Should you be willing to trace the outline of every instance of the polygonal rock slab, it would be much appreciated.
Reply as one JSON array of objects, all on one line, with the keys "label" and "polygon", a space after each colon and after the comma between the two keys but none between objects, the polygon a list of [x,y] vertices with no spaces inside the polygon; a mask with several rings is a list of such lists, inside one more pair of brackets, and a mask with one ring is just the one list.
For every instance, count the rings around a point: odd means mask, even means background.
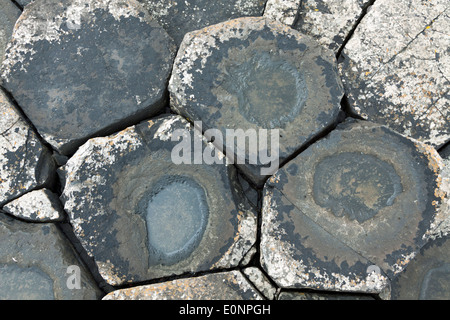
[{"label": "polygonal rock slab", "polygon": [[203,0],[186,0],[182,1],[164,0],[139,0],[148,10],[151,16],[155,18],[166,30],[171,37],[175,40],[177,44],[180,44],[185,34],[189,32],[232,19],[245,16],[261,16],[264,11],[266,0],[217,0],[213,1]]},{"label": "polygonal rock slab", "polygon": [[5,300],[91,300],[100,298],[102,294],[90,274],[79,261],[71,245],[59,231],[54,224],[36,224],[22,222],[0,213],[0,299]]},{"label": "polygonal rock slab", "polygon": [[[202,136],[191,129],[189,123],[179,116],[165,116],[133,126],[110,137],[91,139],[79,149],[63,168],[64,188],[61,198],[77,236],[89,255],[94,258],[104,279],[111,285],[140,281],[178,274],[237,266],[256,241],[256,216],[242,195],[234,166],[225,165],[225,155],[214,151],[211,145],[202,140]],[[202,147],[212,155],[214,164],[176,164],[175,155],[179,155],[181,143]],[[192,159],[193,153],[189,152],[188,157]]]},{"label": "polygonal rock slab", "polygon": [[11,93],[43,138],[62,154],[72,154],[78,146],[94,135],[103,135],[115,131],[154,115],[162,109],[164,102],[167,82],[173,62],[175,45],[162,27],[152,20],[141,5],[133,0],[120,1],[104,0],[99,1],[89,0],[62,1],[44,0],[27,5],[14,30],[12,41],[2,67],[3,86]]},{"label": "polygonal rock slab", "polygon": [[0,206],[18,197],[31,190],[48,184],[52,178],[55,165],[47,148],[43,146],[35,133],[20,115],[6,95],[0,89]]},{"label": "polygonal rock slab", "polygon": [[392,300],[446,300],[450,299],[450,244],[449,237],[444,237],[428,243],[417,255],[411,262],[406,269],[392,284]]},{"label": "polygonal rock slab", "polygon": [[442,160],[434,149],[417,141],[411,140],[394,132],[386,127],[368,122],[347,121],[322,140],[314,144],[289,163],[268,180],[264,190],[261,247],[261,262],[271,278],[282,287],[295,288],[314,288],[326,290],[380,293],[397,274],[401,272],[427,240],[438,235],[448,228],[450,187],[448,177],[444,177]]},{"label": "polygonal rock slab", "polygon": [[255,290],[250,282],[244,277],[240,271],[230,271],[210,274],[193,278],[180,279],[167,282],[124,289],[114,291],[105,296],[102,300],[263,300],[264,298]]},{"label": "polygonal rock slab", "polygon": [[337,53],[348,36],[370,1],[366,0],[304,0],[302,2],[298,20],[294,27],[297,30],[313,37],[321,44]]},{"label": "polygonal rock slab", "polygon": [[14,5],[12,1],[8,0],[0,0],[0,64],[3,60],[5,50],[10,40],[16,20],[18,19],[21,13],[20,9]]},{"label": "polygonal rock slab", "polygon": [[62,221],[64,218],[64,211],[58,195],[47,189],[40,189],[27,193],[19,198],[10,202],[3,207],[4,211],[12,215],[21,219],[33,222],[41,222]]},{"label": "polygonal rock slab", "polygon": [[450,46],[450,37],[447,32],[450,28],[450,3],[446,0],[420,1],[421,0],[401,1],[377,0],[358,26],[343,52],[343,62],[339,67],[351,109],[363,118],[385,125],[398,132],[434,146],[438,148],[450,140],[450,103],[449,94],[450,54],[448,50]]},{"label": "polygonal rock slab", "polygon": [[[214,134],[214,144],[230,157],[255,184],[261,185],[268,175],[260,170],[264,163],[263,155],[271,154],[263,151],[276,151],[271,145],[276,137],[279,142],[279,161],[281,162],[334,122],[338,116],[343,92],[332,52],[322,47],[310,38],[278,22],[263,18],[240,18],[189,33],[184,39],[176,58],[169,86],[171,97],[171,107],[177,112],[194,121],[201,121],[203,130],[213,129],[219,131],[223,139]],[[247,132],[254,133],[259,141],[250,141],[250,147],[233,143],[234,139],[226,139],[229,130],[234,130],[239,139],[244,137]],[[260,148],[265,136],[270,141],[268,149]],[[273,173],[278,167],[274,164],[271,168]],[[233,149],[227,150],[226,145],[231,145]]]}]

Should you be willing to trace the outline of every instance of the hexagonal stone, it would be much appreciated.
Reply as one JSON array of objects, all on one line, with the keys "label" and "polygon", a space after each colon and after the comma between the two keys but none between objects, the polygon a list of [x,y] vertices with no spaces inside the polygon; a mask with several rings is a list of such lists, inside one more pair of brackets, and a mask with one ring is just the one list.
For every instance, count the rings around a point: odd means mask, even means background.
[{"label": "hexagonal stone", "polygon": [[151,19],[145,9],[135,0],[118,1],[106,0],[99,1],[87,0],[66,1],[46,0],[30,3],[25,9],[14,30],[11,45],[2,66],[3,85],[11,93],[43,138],[62,154],[72,154],[76,148],[92,136],[109,134],[160,112],[164,105],[167,81],[170,73],[175,52],[175,45],[161,26]]},{"label": "hexagonal stone", "polygon": [[294,27],[297,30],[314,38],[322,45],[332,50],[337,54],[352,30],[368,5],[370,1],[366,0],[304,0],[302,2],[298,20]]},{"label": "hexagonal stone", "polygon": [[186,0],[182,1],[164,0],[139,0],[148,10],[151,16],[155,18],[165,29],[178,45],[181,43],[186,33],[235,18],[246,16],[261,16],[264,11],[266,0],[217,0],[213,1],[203,0]]},{"label": "hexagonal stone", "polygon": [[103,294],[98,288],[91,275],[79,261],[71,245],[54,224],[35,224],[22,222],[0,213],[0,299],[5,300],[87,300],[100,298]]},{"label": "hexagonal stone", "polygon": [[3,60],[4,54],[8,43],[9,43],[13,30],[15,24],[21,13],[20,9],[16,6],[9,0],[0,0],[0,64]]},{"label": "hexagonal stone", "polygon": [[315,288],[324,290],[381,293],[405,267],[418,251],[428,240],[448,231],[450,183],[449,176],[445,176],[442,160],[434,149],[415,140],[411,140],[383,126],[368,122],[354,120],[345,122],[325,138],[314,144],[287,164],[268,180],[264,190],[261,247],[261,263],[270,276],[279,286],[289,288]]},{"label": "hexagonal stone", "polygon": [[406,269],[392,284],[392,299],[397,300],[446,300],[450,299],[450,244],[449,237],[444,237],[431,242],[424,247],[410,263]]},{"label": "hexagonal stone", "polygon": [[448,49],[450,45],[450,37],[446,31],[450,29],[449,2],[445,0],[422,1],[418,0],[392,2],[388,0],[377,0],[358,26],[343,52],[343,63],[339,66],[351,110],[363,118],[386,125],[398,132],[434,146],[438,148],[450,140],[449,76],[450,56]]},{"label": "hexagonal stone", "polygon": [[[268,174],[261,171],[267,162],[262,155],[275,154],[277,150],[280,156],[270,162],[271,174],[277,169],[276,161],[282,162],[287,158],[336,121],[340,110],[340,102],[343,95],[343,91],[332,52],[322,47],[310,38],[278,22],[263,18],[240,18],[186,34],[177,56],[169,86],[172,109],[193,121],[201,121],[203,131],[218,130],[223,139],[219,139],[214,133],[214,144],[228,155],[255,184],[262,185]],[[250,136],[253,132],[258,140],[244,146],[239,140]],[[270,141],[267,148],[262,148],[260,143]],[[232,138],[231,129],[236,135],[237,139]],[[271,145],[279,146],[276,150]]]},{"label": "hexagonal stone", "polygon": [[51,222],[62,221],[65,216],[63,208],[58,196],[58,195],[47,189],[41,189],[27,193],[19,198],[10,202],[3,207],[3,210],[7,213],[24,220],[34,222]]},{"label": "hexagonal stone", "polygon": [[[180,116],[164,116],[140,124],[108,137],[91,139],[79,149],[63,168],[62,173],[64,190],[61,198],[77,236],[89,255],[94,258],[104,279],[111,285],[115,285],[158,278],[178,274],[237,266],[255,242],[257,229],[256,215],[243,196],[235,168],[224,163],[225,157],[204,140],[202,136],[190,128],[190,124]],[[214,157],[213,165],[178,163],[174,160],[182,143],[202,147]]]},{"label": "hexagonal stone", "polygon": [[180,279],[151,285],[148,285],[113,291],[104,297],[103,300],[260,300],[265,299],[253,287],[251,283],[244,277],[240,271],[230,271],[210,274],[193,278]]},{"label": "hexagonal stone", "polygon": [[54,171],[55,165],[50,153],[46,147],[42,144],[35,133],[21,116],[6,95],[0,89],[0,206],[34,189],[48,185],[51,182]]}]

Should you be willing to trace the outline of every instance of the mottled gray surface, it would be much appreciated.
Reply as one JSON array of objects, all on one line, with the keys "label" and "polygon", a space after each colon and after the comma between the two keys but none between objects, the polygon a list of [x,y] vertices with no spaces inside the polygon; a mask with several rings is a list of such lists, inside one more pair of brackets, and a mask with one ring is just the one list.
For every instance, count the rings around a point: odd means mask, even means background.
[{"label": "mottled gray surface", "polygon": [[[442,160],[436,151],[416,141],[412,141],[382,126],[373,123],[353,120],[345,122],[325,138],[311,146],[270,178],[264,188],[261,248],[261,263],[268,273],[281,287],[294,288],[317,288],[337,291],[380,292],[401,272],[416,253],[438,230],[444,216],[448,216],[448,186],[443,181]],[[377,273],[369,273],[371,266],[376,266]]]},{"label": "mottled gray surface", "polygon": [[175,52],[175,45],[164,30],[150,18],[143,7],[135,0],[119,1],[105,0],[101,1],[85,0],[68,1],[44,0],[32,3],[26,7],[14,31],[11,47],[2,66],[3,85],[14,97],[45,140],[61,153],[70,155],[81,144],[93,135],[108,134],[140,121],[161,111],[165,99],[166,86]]},{"label": "mottled gray surface", "polygon": [[358,26],[343,52],[343,62],[340,66],[341,73],[351,110],[363,118],[383,124],[403,134],[437,147],[444,145],[450,138],[450,101],[449,96],[450,54],[448,49],[450,45],[450,36],[447,32],[450,28],[450,2],[445,0],[422,1],[418,0],[402,1],[377,0]]},{"label": "mottled gray surface", "polygon": [[264,9],[266,0],[216,0],[212,1],[206,0],[185,0],[181,1],[165,0],[137,0],[142,3],[149,12],[165,29],[179,45],[186,33],[196,30],[218,23],[244,16],[262,16]]},{"label": "mottled gray surface", "polygon": [[228,272],[216,273],[202,276],[159,283],[153,285],[139,286],[128,289],[117,290],[110,293],[103,298],[103,300],[262,300],[265,298],[255,290],[250,282],[244,277],[240,271],[230,271]]},{"label": "mottled gray surface", "polygon": [[[102,295],[91,276],[77,258],[71,244],[67,241],[54,224],[30,224],[13,219],[0,212],[0,299],[5,300],[30,300],[34,299],[43,300],[90,300],[99,299]],[[70,289],[66,282],[71,283],[70,274],[66,272],[71,265],[79,268],[80,289]]]},{"label": "mottled gray surface", "polygon": [[[235,168],[222,164],[209,165],[203,164],[174,164],[171,157],[173,148],[179,144],[172,136],[178,130],[187,130],[185,139],[190,143],[197,138],[203,148],[208,147],[201,135],[191,129],[188,122],[179,116],[164,116],[129,128],[112,136],[90,140],[78,150],[62,169],[61,173],[63,189],[62,200],[76,234],[85,249],[96,261],[100,273],[109,284],[116,285],[147,280],[188,272],[196,272],[237,266],[256,241],[256,214],[242,195]],[[224,154],[216,153],[215,157],[223,158]],[[184,192],[184,188],[190,188],[189,193]],[[185,198],[190,194],[190,199]]]},{"label": "mottled gray surface", "polygon": [[44,147],[38,137],[22,117],[17,110],[8,97],[0,89],[0,206],[36,188],[49,184],[52,177],[55,166],[50,153],[46,147]]},{"label": "mottled gray surface", "polygon": [[15,6],[10,0],[0,0],[0,65],[3,60],[6,48],[11,38],[13,31],[14,26],[21,13],[20,9]]},{"label": "mottled gray surface", "polygon": [[[214,128],[221,132],[223,140],[216,139],[214,144],[223,151],[228,146],[233,145],[233,141],[226,141],[227,129],[253,130],[261,139],[260,129],[268,130],[268,137],[271,138],[271,129],[279,129],[279,158],[282,162],[329,126],[335,123],[339,114],[343,88],[337,73],[336,62],[332,52],[322,47],[309,37],[301,34],[278,22],[264,18],[240,18],[187,34],[178,52],[169,86],[172,107],[175,111],[193,121],[202,121],[203,130]],[[249,147],[238,146],[227,152],[227,157],[234,157],[237,164],[244,174],[257,185],[262,185],[267,176],[259,171],[264,166],[260,156]],[[245,157],[239,157],[239,151],[244,151]],[[251,162],[252,156],[258,157],[257,161]]]}]

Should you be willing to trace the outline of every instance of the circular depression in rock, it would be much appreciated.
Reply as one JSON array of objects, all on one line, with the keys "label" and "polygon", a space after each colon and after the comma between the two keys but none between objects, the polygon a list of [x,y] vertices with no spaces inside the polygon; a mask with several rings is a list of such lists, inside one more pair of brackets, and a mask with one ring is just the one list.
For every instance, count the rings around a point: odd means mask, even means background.
[{"label": "circular depression in rock", "polygon": [[324,158],[315,168],[313,193],[315,202],[322,207],[331,209],[334,215],[338,217],[346,215],[351,220],[356,220],[361,223],[372,218],[382,209],[393,204],[395,199],[403,190],[400,178],[391,164],[374,156],[366,154],[350,152],[344,152]]},{"label": "circular depression in rock", "polygon": [[187,258],[196,248],[200,242],[205,230],[209,214],[209,209],[207,204],[205,191],[197,182],[191,179],[183,177],[163,177],[155,186],[150,196],[143,202],[146,207],[145,214],[148,236],[148,244],[150,251],[150,265],[159,264],[173,264]]},{"label": "circular depression in rock", "polygon": [[308,93],[307,86],[302,73],[297,68],[287,61],[281,59],[263,51],[256,51],[241,63],[231,63],[227,69],[228,74],[225,78],[223,86],[229,93],[237,98],[239,111],[244,118],[253,123],[267,129],[271,129],[281,127],[286,123],[294,119],[300,112],[308,97]]}]

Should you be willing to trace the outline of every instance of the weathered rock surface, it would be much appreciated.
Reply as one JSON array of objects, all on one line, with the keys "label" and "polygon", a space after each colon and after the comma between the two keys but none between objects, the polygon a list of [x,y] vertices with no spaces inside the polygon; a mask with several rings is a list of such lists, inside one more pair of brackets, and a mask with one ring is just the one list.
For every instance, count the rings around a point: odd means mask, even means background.
[{"label": "weathered rock surface", "polygon": [[297,19],[300,7],[302,0],[268,0],[264,12],[264,17],[278,21],[289,26],[293,26]]},{"label": "weathered rock surface", "polygon": [[117,290],[110,293],[103,298],[103,300],[260,300],[265,299],[253,287],[251,283],[244,277],[240,271],[231,271],[227,272],[215,273],[197,277],[170,281],[152,285],[141,286],[128,289]]},{"label": "weathered rock surface", "polygon": [[45,0],[32,3],[26,6],[14,30],[11,45],[2,66],[3,85],[11,93],[43,138],[62,154],[70,154],[91,136],[108,134],[156,114],[160,111],[164,103],[166,87],[174,56],[175,45],[162,27],[152,20],[144,8],[134,0],[119,1],[105,0],[100,1],[86,0],[63,1]]},{"label": "weathered rock surface", "polygon": [[58,195],[47,189],[41,189],[39,190],[32,191],[10,202],[3,207],[4,211],[12,215],[21,219],[33,222],[51,222],[62,221],[65,217],[63,208],[58,196]]},{"label": "weathered rock surface", "polygon": [[15,23],[19,17],[21,13],[20,9],[15,6],[10,0],[0,0],[0,65],[3,60],[4,54],[8,43],[9,43],[13,30]]},{"label": "weathered rock surface", "polygon": [[54,168],[54,163],[48,150],[41,143],[37,136],[20,115],[6,95],[0,89],[0,206],[20,196],[29,191],[46,185],[50,182]]},{"label": "weathered rock surface", "polygon": [[322,140],[314,144],[291,161],[267,181],[264,191],[261,244],[261,263],[273,280],[280,286],[286,288],[315,288],[323,290],[380,293],[389,285],[389,281],[398,275],[427,241],[448,231],[450,185],[440,156],[434,149],[420,142],[406,138],[383,126],[363,121],[347,121]]},{"label": "weathered rock surface", "polygon": [[447,32],[450,28],[450,3],[445,0],[422,1],[418,0],[400,1],[377,0],[363,19],[344,49],[343,62],[340,66],[342,78],[349,101],[350,107],[355,113],[366,119],[383,124],[403,134],[437,147],[444,145],[450,138],[449,78],[450,72],[450,54],[448,50],[450,46],[450,37]]},{"label": "weathered rock surface", "polygon": [[446,300],[450,299],[450,244],[449,237],[444,237],[431,242],[424,247],[410,263],[406,269],[392,284],[392,299],[397,300]]},{"label": "weathered rock surface", "polygon": [[337,53],[341,47],[362,14],[364,9],[370,1],[366,0],[302,0],[299,16],[297,22],[294,26],[295,29],[314,38],[321,44]]},{"label": "weathered rock surface", "polygon": [[[86,250],[96,261],[100,273],[109,284],[115,285],[158,278],[178,274],[237,266],[256,241],[257,223],[255,214],[242,195],[235,168],[219,162],[225,158],[223,154],[214,151],[211,145],[201,140],[202,136],[191,129],[189,123],[179,116],[163,116],[129,128],[110,137],[91,139],[79,149],[63,168],[61,173],[63,189],[62,199],[75,233]],[[175,163],[174,157],[179,151],[180,143],[187,142],[214,155],[213,164]]]},{"label": "weathered rock surface", "polygon": [[169,34],[175,40],[177,44],[180,44],[185,34],[189,32],[232,19],[245,16],[260,16],[263,14],[266,0],[217,0],[213,1],[203,0],[187,0],[183,1],[161,0],[139,0],[148,10],[151,16],[155,18],[166,30]]},{"label": "weathered rock surface", "polygon": [[0,299],[5,300],[31,300],[35,299],[42,300],[84,300],[99,299],[102,295],[91,276],[78,260],[70,244],[60,233],[54,224],[34,224],[22,222],[0,213]]},{"label": "weathered rock surface", "polygon": [[[279,167],[274,165],[270,173],[262,173],[261,169],[265,164],[261,155],[267,150],[275,152],[279,149],[277,160],[281,162],[335,122],[339,114],[343,90],[337,71],[334,55],[310,38],[278,22],[263,18],[240,18],[189,33],[184,38],[174,64],[174,68],[169,84],[171,106],[175,111],[193,121],[202,121],[203,130],[218,129],[223,140],[214,134],[214,144],[231,158],[255,184],[262,185],[267,176]],[[226,138],[230,130],[241,131],[240,137],[245,136],[247,132],[254,133],[261,143],[265,138],[272,142],[264,150],[258,142],[251,142],[250,147]],[[272,147],[274,137],[279,141]],[[262,135],[261,129],[265,132],[266,136]]]}]

